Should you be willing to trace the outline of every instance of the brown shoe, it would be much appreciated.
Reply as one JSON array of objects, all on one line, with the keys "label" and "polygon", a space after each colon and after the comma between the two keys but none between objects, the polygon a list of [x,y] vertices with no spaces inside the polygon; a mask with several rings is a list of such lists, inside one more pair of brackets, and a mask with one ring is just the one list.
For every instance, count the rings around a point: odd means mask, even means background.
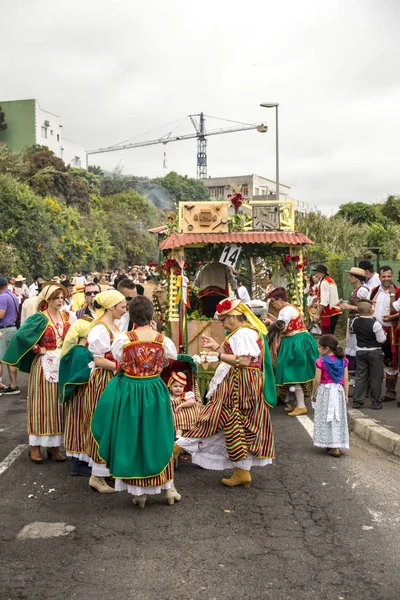
[{"label": "brown shoe", "polygon": [[287,412],[292,412],[296,407],[296,405],[290,404],[289,404],[283,409]]},{"label": "brown shoe", "polygon": [[307,408],[302,408],[296,407],[292,412],[288,413],[288,416],[298,416],[307,414]]},{"label": "brown shoe", "polygon": [[250,487],[252,479],[251,476],[250,471],[241,469],[236,467],[233,475],[229,478],[224,478],[221,480],[224,485],[231,487],[242,485],[246,488]]},{"label": "brown shoe", "polygon": [[38,464],[42,464],[43,462],[42,455],[41,457],[40,450],[40,446],[29,446],[29,456],[34,463]]},{"label": "brown shoe", "polygon": [[63,462],[67,459],[66,458],[65,456],[61,454],[59,447],[52,447],[47,449],[47,457],[50,461],[53,457],[57,462]]},{"label": "brown shoe", "polygon": [[341,453],[340,449],[336,448],[331,448],[328,452],[331,456],[338,457],[340,457]]}]

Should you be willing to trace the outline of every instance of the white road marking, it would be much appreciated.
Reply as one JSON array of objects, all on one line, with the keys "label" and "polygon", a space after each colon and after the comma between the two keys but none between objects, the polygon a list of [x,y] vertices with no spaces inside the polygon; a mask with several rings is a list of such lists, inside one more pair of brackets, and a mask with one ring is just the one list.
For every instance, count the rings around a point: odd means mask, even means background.
[{"label": "white road marking", "polygon": [[27,445],[25,444],[21,444],[16,447],[0,464],[0,475],[8,469],[11,465],[21,454],[27,447]]},{"label": "white road marking", "polygon": [[314,428],[314,424],[312,420],[306,415],[300,415],[295,417],[301,424],[304,428],[311,438],[313,438]]}]

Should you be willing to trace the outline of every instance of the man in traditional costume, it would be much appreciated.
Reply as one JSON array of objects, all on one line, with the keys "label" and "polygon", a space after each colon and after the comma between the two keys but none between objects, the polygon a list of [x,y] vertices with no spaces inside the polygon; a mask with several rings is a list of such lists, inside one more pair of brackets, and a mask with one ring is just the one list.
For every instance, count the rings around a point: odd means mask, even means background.
[{"label": "man in traditional costume", "polygon": [[397,328],[399,318],[399,314],[393,306],[393,303],[400,299],[400,287],[395,286],[393,282],[393,272],[390,266],[386,265],[381,267],[379,273],[380,281],[380,285],[375,288],[371,291],[370,298],[374,307],[374,316],[377,321],[382,324],[384,331],[387,333],[386,340],[381,347],[384,353],[386,392],[382,398],[382,402],[394,401],[396,398],[396,389],[398,377],[398,357],[399,335]]},{"label": "man in traditional costume", "polygon": [[318,280],[317,288],[318,302],[318,309],[314,320],[318,321],[321,318],[321,328],[322,334],[334,334],[339,315],[343,313],[339,305],[339,299],[337,286],[334,280],[330,277],[326,266],[319,264],[313,270]]},{"label": "man in traditional costume", "polygon": [[194,463],[211,470],[223,470],[236,467],[232,477],[222,479],[222,483],[230,487],[240,485],[248,488],[251,483],[250,469],[254,466],[263,466],[271,463],[274,456],[274,441],[269,412],[269,407],[275,406],[277,400],[274,377],[268,345],[266,327],[243,302],[227,298],[218,304],[216,314],[220,322],[228,333],[222,347],[212,337],[202,336],[202,346],[211,349],[206,358],[215,356],[220,363],[211,382],[207,397],[210,401],[203,409],[195,426],[177,440],[174,449],[175,458],[184,450],[190,453]]}]

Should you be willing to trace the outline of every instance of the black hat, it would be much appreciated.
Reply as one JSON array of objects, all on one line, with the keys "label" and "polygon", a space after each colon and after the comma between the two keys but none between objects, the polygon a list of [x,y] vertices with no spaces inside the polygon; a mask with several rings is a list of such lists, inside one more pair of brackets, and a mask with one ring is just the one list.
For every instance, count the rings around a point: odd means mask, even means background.
[{"label": "black hat", "polygon": [[73,285],[67,278],[67,280],[63,280],[60,284],[67,288],[70,287],[74,287],[74,283]]},{"label": "black hat", "polygon": [[359,268],[366,270],[372,271],[374,270],[374,266],[372,262],[369,260],[364,260],[359,262]]},{"label": "black hat", "polygon": [[313,272],[317,272],[322,273],[326,275],[327,275],[328,271],[327,267],[321,264],[318,264],[314,269],[313,267]]}]

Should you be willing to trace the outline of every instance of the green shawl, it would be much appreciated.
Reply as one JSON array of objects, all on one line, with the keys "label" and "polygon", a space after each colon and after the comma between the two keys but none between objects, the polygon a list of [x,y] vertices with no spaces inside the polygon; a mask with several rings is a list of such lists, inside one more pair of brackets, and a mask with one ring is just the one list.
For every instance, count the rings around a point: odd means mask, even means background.
[{"label": "green shawl", "polygon": [[17,367],[21,371],[29,373],[35,354],[32,349],[38,342],[46,330],[49,320],[43,313],[39,312],[26,319],[27,320],[13,336],[3,359],[4,363]]},{"label": "green shawl", "polygon": [[60,359],[59,378],[60,402],[62,404],[69,400],[76,387],[80,385],[84,385],[88,383],[90,377],[91,369],[88,364],[94,361],[94,357],[87,347],[82,345],[75,345]]}]

